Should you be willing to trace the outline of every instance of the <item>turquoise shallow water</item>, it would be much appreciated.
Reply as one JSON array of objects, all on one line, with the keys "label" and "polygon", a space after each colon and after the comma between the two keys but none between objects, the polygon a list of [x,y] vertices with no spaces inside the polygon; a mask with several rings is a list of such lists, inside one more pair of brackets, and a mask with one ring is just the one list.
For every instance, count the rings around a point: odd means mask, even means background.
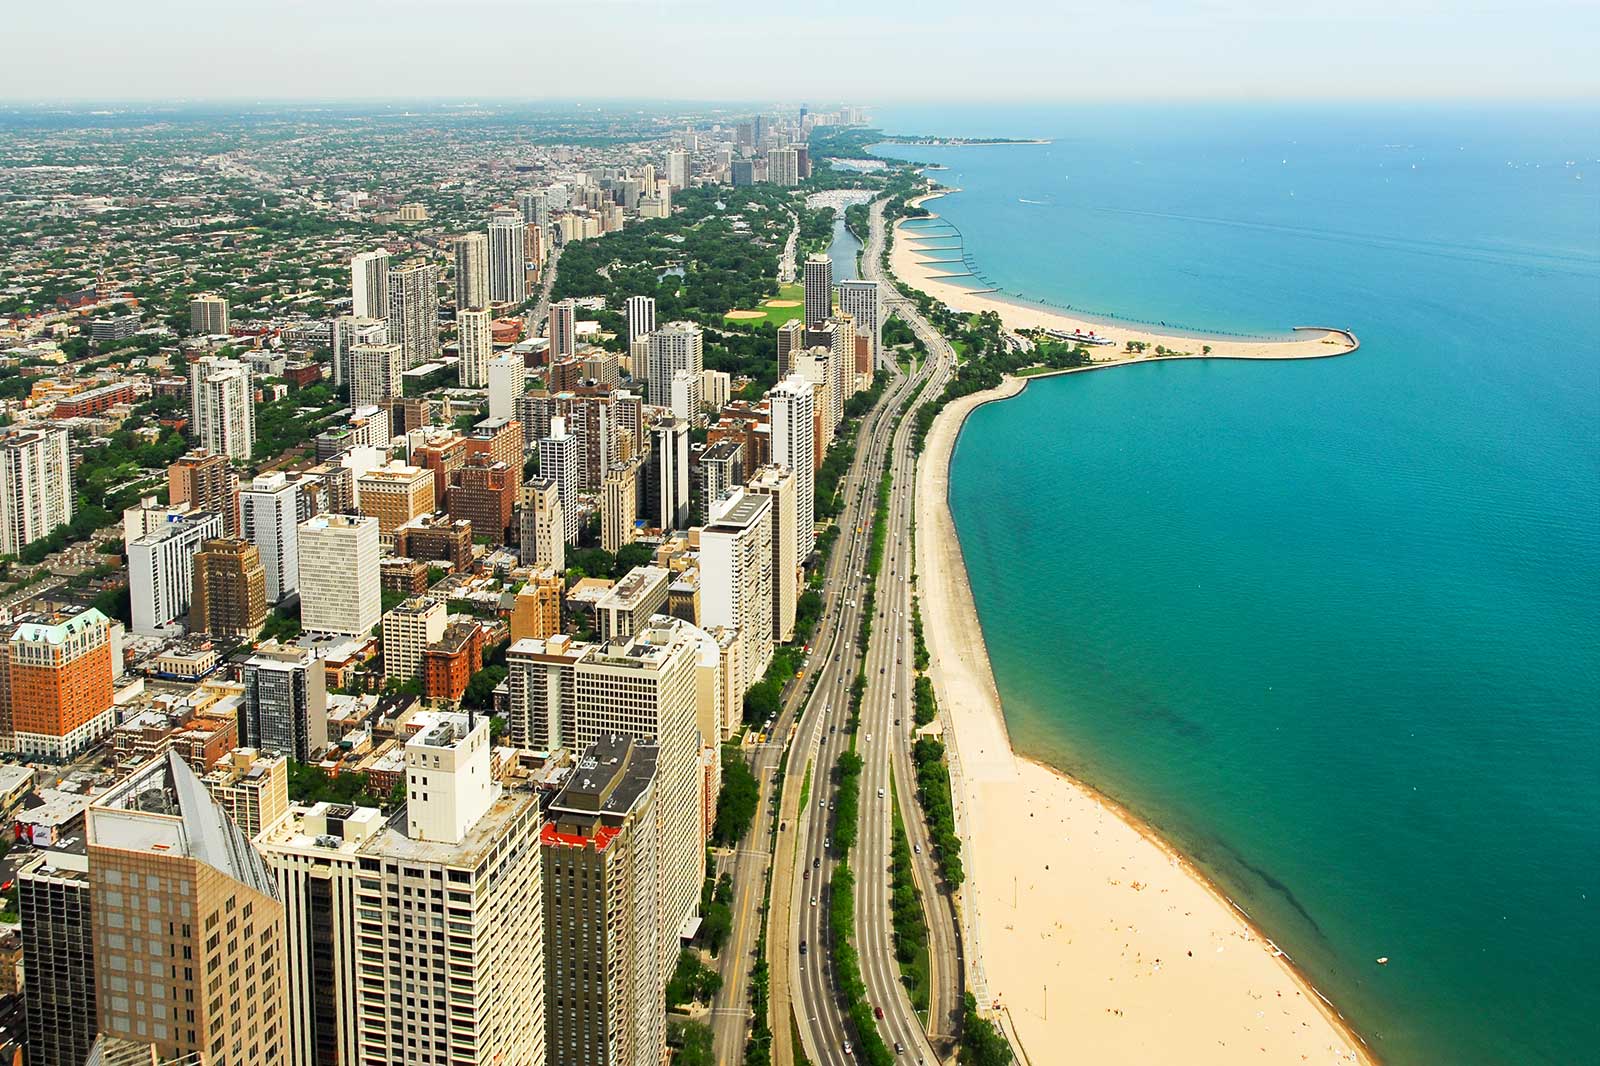
[{"label": "turquoise shallow water", "polygon": [[1125,801],[1190,852],[1263,924],[1393,1064],[1594,1062],[1600,931],[1600,173],[1600,115],[1576,109],[1355,109],[933,110],[884,114],[886,128],[946,134],[1056,136],[1052,146],[879,150],[948,166],[940,179],[965,190],[935,205],[962,230],[972,263],[1002,288],[1099,311],[1253,334],[1309,323],[1351,326],[1364,342],[1357,355],[1315,362],[1154,364],[1034,382],[1020,398],[976,411],[954,453],[951,503],[1015,743]]}]

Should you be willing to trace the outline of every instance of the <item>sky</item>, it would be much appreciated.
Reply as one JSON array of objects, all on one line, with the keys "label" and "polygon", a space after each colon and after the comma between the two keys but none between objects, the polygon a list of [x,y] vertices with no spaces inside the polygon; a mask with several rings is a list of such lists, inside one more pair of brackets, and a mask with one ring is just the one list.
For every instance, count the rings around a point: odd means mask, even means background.
[{"label": "sky", "polygon": [[91,100],[479,99],[854,100],[869,103],[923,100],[1471,98],[1594,98],[1600,94],[1600,4],[1592,0],[818,0],[778,5],[755,0],[76,0],[69,5],[9,0],[0,35],[9,42],[0,71],[0,102]]}]

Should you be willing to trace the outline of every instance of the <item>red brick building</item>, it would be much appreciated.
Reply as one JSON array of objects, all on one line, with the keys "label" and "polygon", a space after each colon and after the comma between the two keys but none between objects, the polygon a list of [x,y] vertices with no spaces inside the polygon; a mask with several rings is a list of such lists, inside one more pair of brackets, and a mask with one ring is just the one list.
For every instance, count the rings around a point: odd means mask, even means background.
[{"label": "red brick building", "polygon": [[483,633],[477,622],[457,622],[448,626],[442,639],[427,646],[423,654],[423,690],[426,697],[435,699],[460,700],[473,674],[482,668]]}]

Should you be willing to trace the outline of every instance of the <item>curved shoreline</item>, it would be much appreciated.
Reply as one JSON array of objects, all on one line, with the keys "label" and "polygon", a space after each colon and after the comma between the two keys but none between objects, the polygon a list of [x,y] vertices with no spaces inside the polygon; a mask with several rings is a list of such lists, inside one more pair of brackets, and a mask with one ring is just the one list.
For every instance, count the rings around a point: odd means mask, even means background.
[{"label": "curved shoreline", "polygon": [[[1028,1055],[1047,1047],[1076,1047],[1096,1063],[1286,1061],[1337,1061],[1376,1064],[1376,1057],[1342,1015],[1236,903],[1150,825],[1083,782],[1013,750],[948,501],[949,467],[960,432],[973,409],[1021,394],[1030,378],[1008,376],[999,387],[952,401],[931,426],[916,474],[917,582],[931,662],[930,674],[946,724],[952,781],[967,874],[960,910],[972,986],[984,1008],[994,1009]],[[1127,359],[1033,376],[1055,376],[1153,360]],[[1030,831],[1027,849],[1014,847],[1019,822]],[[1258,950],[1226,953],[1234,940],[1252,944]],[[1059,1004],[1051,1016],[1048,992],[1053,980]],[[1195,958],[1193,946],[1215,948]]]},{"label": "curved shoreline", "polygon": [[[1359,349],[1359,341],[1350,330],[1339,327],[1297,326],[1288,332],[1306,336],[1271,338],[1249,338],[1131,322],[1117,318],[1054,308],[998,293],[976,292],[950,284],[908,245],[918,234],[904,229],[905,223],[923,218],[939,219],[940,215],[931,211],[927,216],[896,220],[889,252],[891,272],[904,283],[957,310],[973,313],[995,312],[1009,330],[1041,328],[1093,332],[1112,340],[1119,355],[1129,342],[1155,347],[1188,346],[1191,350],[1175,355],[1185,357],[1276,359],[1317,358],[1347,354]],[[909,207],[919,207],[930,201],[961,190],[940,188],[908,200]]]}]

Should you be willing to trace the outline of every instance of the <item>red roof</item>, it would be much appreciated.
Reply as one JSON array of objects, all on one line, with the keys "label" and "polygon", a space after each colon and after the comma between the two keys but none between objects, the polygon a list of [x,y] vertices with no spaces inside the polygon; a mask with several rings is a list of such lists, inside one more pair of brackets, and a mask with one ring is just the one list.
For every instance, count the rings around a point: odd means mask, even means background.
[{"label": "red roof", "polygon": [[597,852],[603,851],[620,833],[620,829],[606,826],[597,826],[593,837],[558,832],[554,822],[545,823],[541,831],[541,842],[543,846],[587,847],[592,844]]}]

